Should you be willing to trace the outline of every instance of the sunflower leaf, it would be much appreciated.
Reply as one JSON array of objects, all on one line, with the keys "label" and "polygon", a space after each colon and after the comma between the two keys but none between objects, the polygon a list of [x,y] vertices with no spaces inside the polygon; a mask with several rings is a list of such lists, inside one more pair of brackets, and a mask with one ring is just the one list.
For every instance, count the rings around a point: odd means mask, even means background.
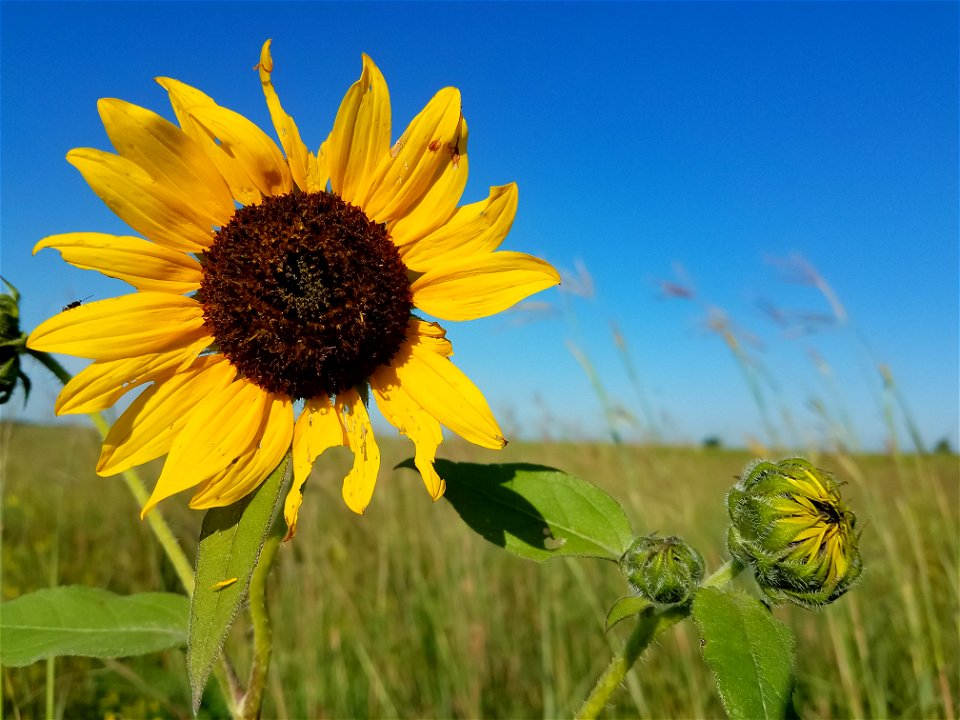
[{"label": "sunflower leaf", "polygon": [[250,581],[280,502],[289,459],[289,454],[254,493],[229,506],[210,510],[204,515],[199,542],[196,575],[196,585],[191,605],[187,657],[188,671],[192,688],[194,712],[198,709],[209,674],[223,647],[228,632],[246,596]]},{"label": "sunflower leaf", "polygon": [[701,588],[696,594],[692,609],[694,619],[701,632],[702,655],[714,674],[723,704],[731,719],[780,719],[794,716],[791,699],[793,684],[792,672],[794,639],[790,629],[774,617],[769,610],[755,598],[736,592],[727,592],[714,588]]},{"label": "sunflower leaf", "polygon": [[184,645],[187,637],[188,597],[172,593],[141,593],[123,597],[99,588],[80,586],[64,586],[32,592],[0,605],[0,634],[3,640],[0,650],[0,664],[7,666],[23,666],[44,658],[67,655],[106,658],[133,656]]},{"label": "sunflower leaf", "polygon": [[609,610],[606,619],[605,626],[605,630],[608,631],[621,621],[639,614],[647,608],[651,606],[651,602],[647,599],[637,595],[631,595],[619,598]]},{"label": "sunflower leaf", "polygon": [[[435,465],[439,474],[447,482],[445,497],[469,526],[489,541],[521,557],[541,562],[554,557],[595,557],[617,561],[630,545],[633,535],[630,524],[620,505],[604,491],[579,478],[548,467],[528,464],[496,464],[486,465],[438,460]],[[399,466],[413,468],[413,461],[407,460]]]}]

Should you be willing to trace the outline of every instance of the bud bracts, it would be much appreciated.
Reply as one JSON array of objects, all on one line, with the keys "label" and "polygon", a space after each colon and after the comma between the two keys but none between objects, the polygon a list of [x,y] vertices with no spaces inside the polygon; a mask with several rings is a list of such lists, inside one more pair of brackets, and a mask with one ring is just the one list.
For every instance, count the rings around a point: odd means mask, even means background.
[{"label": "bud bracts", "polygon": [[700,553],[682,539],[674,536],[664,537],[653,534],[637,538],[620,559],[621,570],[636,593],[654,602],[662,604],[674,604],[688,601],[699,585],[704,573],[704,562]]},{"label": "bud bracts", "polygon": [[776,463],[761,461],[747,468],[726,499],[732,524],[728,532],[728,547],[735,560],[754,570],[756,581],[769,600],[776,604],[788,601],[803,605],[821,605],[834,601],[850,588],[860,575],[862,568],[854,515],[843,503],[837,481],[802,458],[792,458]]}]

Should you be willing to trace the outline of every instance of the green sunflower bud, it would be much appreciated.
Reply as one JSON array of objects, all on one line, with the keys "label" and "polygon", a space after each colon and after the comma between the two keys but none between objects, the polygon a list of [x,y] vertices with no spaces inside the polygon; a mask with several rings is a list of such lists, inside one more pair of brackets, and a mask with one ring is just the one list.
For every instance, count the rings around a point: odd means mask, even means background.
[{"label": "green sunflower bud", "polygon": [[20,294],[16,288],[4,279],[0,278],[11,292],[0,294],[0,404],[6,403],[11,396],[19,379],[23,384],[25,395],[29,395],[30,385],[29,379],[22,371],[20,361],[21,354],[24,350],[26,337],[20,330],[19,321],[19,306]]},{"label": "green sunflower bud", "polygon": [[732,523],[728,531],[728,547],[734,559],[753,570],[759,587],[773,604],[789,602],[807,606],[817,606],[833,602],[847,591],[861,575],[862,563],[858,546],[859,534],[854,531],[856,517],[842,501],[838,482],[830,475],[815,468],[803,458],[794,458],[775,463],[761,461],[747,468],[727,497],[728,510]]},{"label": "green sunflower bud", "polygon": [[682,539],[674,536],[663,537],[652,534],[644,537],[637,538],[620,559],[620,568],[629,583],[636,593],[656,603],[665,604],[683,603],[689,600],[699,585],[704,573],[704,562],[700,553]]}]

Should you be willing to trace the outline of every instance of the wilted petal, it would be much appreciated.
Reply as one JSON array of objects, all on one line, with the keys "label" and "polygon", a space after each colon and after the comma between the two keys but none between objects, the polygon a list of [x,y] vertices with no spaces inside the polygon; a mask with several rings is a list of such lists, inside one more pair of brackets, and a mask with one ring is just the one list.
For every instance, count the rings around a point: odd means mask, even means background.
[{"label": "wilted petal", "polygon": [[363,514],[372,497],[380,465],[380,454],[366,408],[358,393],[354,389],[337,395],[335,407],[345,430],[349,445],[354,454],[354,463],[344,480],[342,491],[343,499],[349,508],[359,514]]},{"label": "wilted petal", "polygon": [[431,497],[435,500],[442,496],[446,486],[444,481],[435,470],[434,463],[437,448],[442,441],[442,430],[439,422],[416,403],[403,388],[393,368],[385,367],[377,371],[370,379],[370,385],[379,408],[385,417],[400,433],[408,436],[415,443],[415,464]]},{"label": "wilted petal", "polygon": [[293,434],[293,483],[285,500],[284,514],[288,529],[286,541],[295,535],[299,509],[302,503],[302,488],[310,473],[314,460],[330,447],[347,446],[349,442],[338,414],[327,397],[323,396],[308,399],[301,414],[296,423]]}]

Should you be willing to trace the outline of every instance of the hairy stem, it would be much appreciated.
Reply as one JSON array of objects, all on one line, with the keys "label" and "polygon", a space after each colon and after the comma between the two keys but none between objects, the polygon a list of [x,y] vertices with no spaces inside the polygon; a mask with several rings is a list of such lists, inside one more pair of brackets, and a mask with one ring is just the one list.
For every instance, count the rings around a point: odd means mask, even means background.
[{"label": "hairy stem", "polygon": [[737,561],[731,558],[701,583],[701,587],[723,587],[734,579],[745,567]]},{"label": "hairy stem", "polygon": [[594,720],[605,706],[612,694],[624,680],[627,673],[651,642],[663,632],[689,615],[690,610],[689,606],[672,606],[662,609],[648,608],[640,614],[637,624],[622,649],[613,659],[597,681],[596,685],[576,715],[577,720]]},{"label": "hairy stem", "polygon": [[[668,629],[690,615],[691,604],[668,606],[663,608],[649,607],[640,614],[636,625],[620,652],[615,655],[576,715],[577,720],[595,720],[606,705],[611,695],[625,679],[627,673],[651,642]],[[738,562],[729,560],[702,583],[703,587],[722,587],[731,581],[743,568]]]},{"label": "hairy stem", "polygon": [[275,521],[274,526],[264,544],[250,582],[248,598],[250,614],[253,627],[253,657],[247,687],[236,716],[244,720],[256,720],[260,715],[272,651],[272,633],[266,601],[267,578],[280,545],[285,531],[284,522]]}]

